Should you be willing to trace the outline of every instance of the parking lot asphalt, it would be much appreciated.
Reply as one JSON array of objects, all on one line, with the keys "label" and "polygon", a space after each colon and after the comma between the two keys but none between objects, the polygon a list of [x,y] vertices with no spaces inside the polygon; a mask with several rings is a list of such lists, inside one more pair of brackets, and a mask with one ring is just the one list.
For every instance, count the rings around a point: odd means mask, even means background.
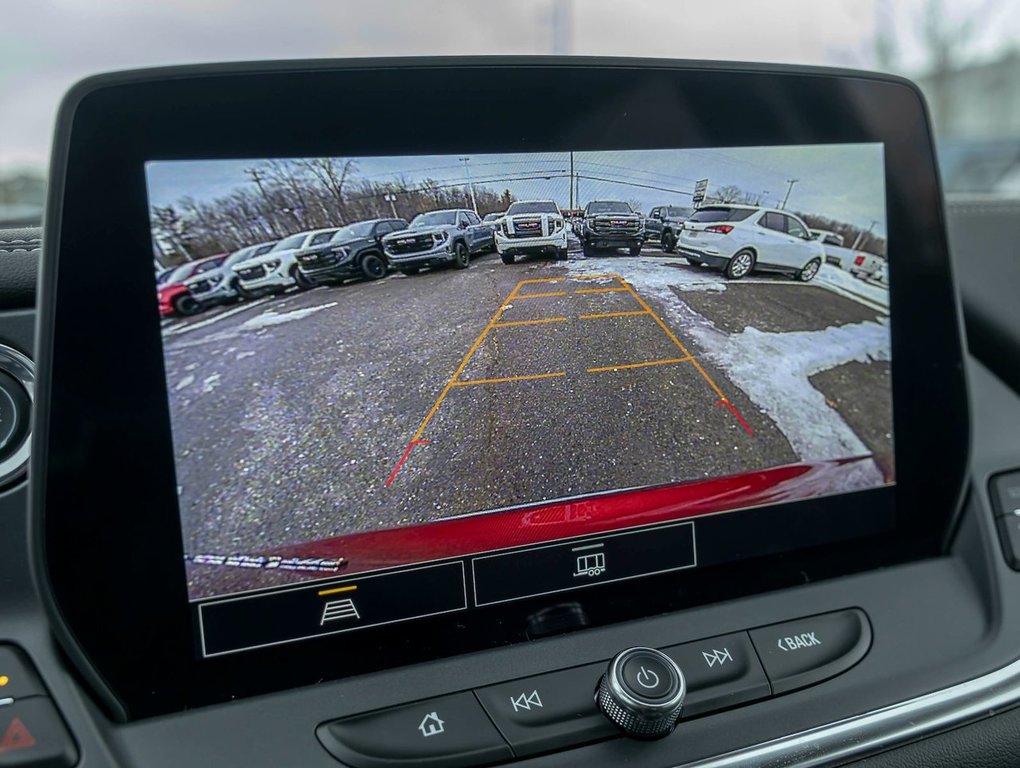
[{"label": "parking lot asphalt", "polygon": [[[467,270],[445,269],[301,292],[215,309],[193,318],[169,320],[163,328],[186,552],[193,553],[250,553],[322,538],[621,488],[655,485],[738,473],[805,460],[802,442],[740,376],[706,341],[705,324],[729,339],[753,325],[775,334],[873,324],[875,312],[822,288],[766,278],[723,290],[712,287],[722,278],[649,247],[645,258],[616,255],[560,262],[529,260],[507,267],[494,253],[475,258]],[[868,361],[823,380],[840,414],[864,414],[879,379]],[[875,450],[884,425],[855,416],[869,449]],[[770,362],[762,358],[760,376],[768,377]]]}]

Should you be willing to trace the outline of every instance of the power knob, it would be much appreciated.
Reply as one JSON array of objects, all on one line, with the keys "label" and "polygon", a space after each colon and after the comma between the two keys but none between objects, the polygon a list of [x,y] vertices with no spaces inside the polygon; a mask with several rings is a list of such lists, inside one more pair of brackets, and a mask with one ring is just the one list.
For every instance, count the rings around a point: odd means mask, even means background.
[{"label": "power knob", "polygon": [[596,695],[597,704],[606,717],[631,737],[647,740],[662,738],[673,731],[680,716],[686,692],[686,683],[682,672],[674,661],[655,648],[635,647],[623,651],[613,658],[600,682]]}]

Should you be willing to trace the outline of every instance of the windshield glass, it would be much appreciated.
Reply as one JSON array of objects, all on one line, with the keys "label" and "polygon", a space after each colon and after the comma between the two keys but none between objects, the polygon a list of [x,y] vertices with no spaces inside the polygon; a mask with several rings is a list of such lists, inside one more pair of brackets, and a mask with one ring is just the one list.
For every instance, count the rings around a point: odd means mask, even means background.
[{"label": "windshield glass", "polygon": [[722,207],[708,207],[697,210],[690,218],[689,222],[706,223],[725,221],[740,221],[744,220],[754,213],[756,209],[749,209]]},{"label": "windshield glass", "polygon": [[517,202],[511,205],[506,215],[510,216],[520,214],[533,214],[548,213],[557,214],[558,210],[556,204],[551,201],[539,201],[535,202]]},{"label": "windshield glass", "polygon": [[223,264],[226,256],[205,261],[196,268],[195,274],[206,272],[215,269]]},{"label": "windshield glass", "polygon": [[417,229],[436,226],[446,226],[455,225],[457,220],[457,211],[437,211],[421,214],[415,217],[410,224],[410,229]]},{"label": "windshield glass", "polygon": [[278,243],[270,250],[275,251],[290,250],[299,248],[307,236],[305,232],[285,238]]},{"label": "windshield glass", "polygon": [[610,202],[592,202],[588,207],[588,214],[615,213],[626,213],[628,214],[633,212],[629,205],[625,203],[609,201]]},{"label": "windshield glass", "polygon": [[253,247],[247,247],[239,250],[230,255],[224,262],[224,266],[230,266],[245,260],[254,256],[257,253]]},{"label": "windshield glass", "polygon": [[340,242],[362,238],[369,237],[376,222],[370,221],[365,222],[360,222],[340,229],[333,237],[333,241]]},{"label": "windshield glass", "polygon": [[[1007,0],[875,0],[831,2],[780,0],[767,11],[756,0],[726,0],[697,6],[697,12],[678,13],[675,0],[647,0],[627,5],[625,23],[620,24],[620,4],[602,0],[535,0],[514,4],[490,0],[454,3],[396,0],[342,4],[321,0],[260,0],[256,14],[248,3],[208,3],[198,15],[194,0],[137,3],[103,0],[92,2],[6,2],[3,17],[7,29],[18,29],[17,43],[0,46],[0,115],[17,115],[17,119],[0,120],[0,226],[32,226],[41,221],[53,127],[60,98],[77,80],[101,72],[144,67],[228,61],[330,58],[336,56],[418,56],[493,54],[677,57],[676,40],[682,39],[685,59],[755,61],[874,70],[905,76],[918,84],[930,107],[944,187],[948,193],[1020,197],[1020,3]],[[633,191],[650,187],[661,193],[655,203],[687,203],[700,170],[684,169],[684,187],[663,183],[678,168],[639,173],[602,162],[585,170],[588,176],[645,186],[607,188],[606,194],[629,202]],[[488,168],[455,162],[441,168],[422,158],[439,194],[460,182],[487,178]],[[290,180],[264,175],[247,179],[247,189],[266,200],[278,201]],[[534,182],[536,196],[558,198],[564,167],[551,162]],[[282,211],[253,224],[252,237],[273,237],[289,224],[291,214]],[[598,193],[595,180],[582,180],[574,207],[581,208]],[[772,202],[779,192],[768,187],[749,191]],[[385,198],[368,215],[388,215]],[[443,204],[466,208],[475,205],[458,199]],[[496,30],[527,30],[527,34],[496,34]],[[209,35],[210,30],[230,30],[229,34]]]},{"label": "windshield glass", "polygon": [[189,262],[169,272],[163,279],[160,284],[163,285],[171,285],[178,283],[191,276],[196,271],[196,264]]}]

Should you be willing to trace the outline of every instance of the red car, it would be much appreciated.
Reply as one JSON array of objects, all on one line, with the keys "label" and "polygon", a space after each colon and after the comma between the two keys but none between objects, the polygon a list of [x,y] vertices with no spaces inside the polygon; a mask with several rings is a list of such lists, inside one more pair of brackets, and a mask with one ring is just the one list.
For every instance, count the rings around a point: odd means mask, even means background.
[{"label": "red car", "polygon": [[160,318],[175,315],[187,316],[199,312],[200,306],[192,297],[184,284],[185,280],[201,272],[220,266],[228,254],[224,253],[185,263],[177,268],[164,271],[157,279],[157,293]]}]

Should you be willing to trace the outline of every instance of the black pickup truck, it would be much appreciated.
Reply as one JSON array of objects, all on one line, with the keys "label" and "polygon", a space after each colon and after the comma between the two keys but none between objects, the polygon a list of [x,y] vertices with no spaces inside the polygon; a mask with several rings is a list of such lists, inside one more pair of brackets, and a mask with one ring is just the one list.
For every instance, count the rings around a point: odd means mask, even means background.
[{"label": "black pickup truck", "polygon": [[349,278],[362,277],[377,279],[384,277],[390,267],[381,242],[384,235],[406,229],[408,224],[404,219],[392,219],[367,220],[353,223],[342,228],[326,243],[299,251],[295,255],[300,274],[313,284],[338,284]]},{"label": "black pickup truck", "polygon": [[581,227],[580,238],[586,255],[597,249],[608,249],[627,248],[631,256],[639,256],[645,239],[645,231],[644,218],[633,210],[628,203],[620,201],[590,201],[585,208]]}]

